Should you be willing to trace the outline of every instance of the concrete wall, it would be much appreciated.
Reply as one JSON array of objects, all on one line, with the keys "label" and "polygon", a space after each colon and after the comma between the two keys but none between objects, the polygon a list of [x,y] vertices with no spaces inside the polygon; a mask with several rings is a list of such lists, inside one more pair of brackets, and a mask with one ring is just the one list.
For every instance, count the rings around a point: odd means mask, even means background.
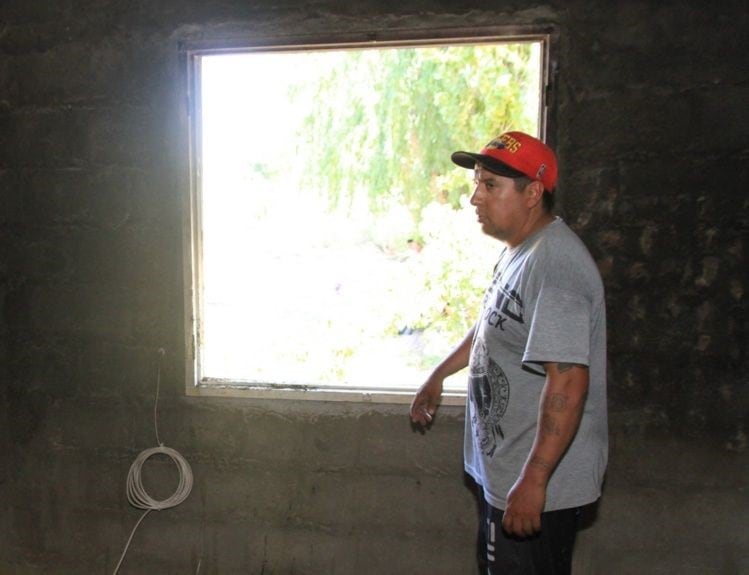
[{"label": "concrete wall", "polygon": [[[97,0],[39,2],[5,0],[0,8],[0,556],[0,573],[111,573],[139,513],[127,504],[124,487],[129,466],[140,451],[155,444],[151,420],[157,347],[167,348],[159,413],[161,438],[191,463],[196,481],[191,497],[177,508],[149,515],[139,527],[121,573],[211,573],[302,574],[471,573],[475,502],[461,472],[461,411],[446,408],[429,434],[413,433],[402,406],[185,398],[182,378],[182,185],[185,181],[184,100],[177,50],[179,41],[284,34],[314,34],[497,24],[546,24],[555,28],[560,66],[551,124],[562,163],[560,192],[565,218],[581,233],[601,267],[609,295],[612,459],[603,500],[580,539],[575,573],[735,574],[749,572],[747,441],[746,244],[749,165],[749,69],[746,65],[748,17],[743,3],[728,1],[715,11],[702,2],[494,2],[348,2],[133,1]],[[154,498],[167,497],[177,479],[171,461],[153,458],[144,469],[144,483]]]}]

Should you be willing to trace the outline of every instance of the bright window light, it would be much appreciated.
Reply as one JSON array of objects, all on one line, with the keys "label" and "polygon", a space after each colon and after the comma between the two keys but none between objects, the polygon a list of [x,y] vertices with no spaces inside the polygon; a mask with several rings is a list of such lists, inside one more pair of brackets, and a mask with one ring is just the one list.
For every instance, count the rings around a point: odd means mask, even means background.
[{"label": "bright window light", "polygon": [[[333,49],[196,53],[194,57],[197,90],[193,229],[196,380],[202,386],[264,387],[271,389],[338,390],[410,394],[473,324],[500,245],[482,234],[469,200],[472,174],[451,164],[450,152],[460,149],[474,150],[505,129],[517,129],[540,133],[543,40],[531,39],[516,42]],[[445,391],[461,394],[465,387],[465,373],[449,379]]]}]

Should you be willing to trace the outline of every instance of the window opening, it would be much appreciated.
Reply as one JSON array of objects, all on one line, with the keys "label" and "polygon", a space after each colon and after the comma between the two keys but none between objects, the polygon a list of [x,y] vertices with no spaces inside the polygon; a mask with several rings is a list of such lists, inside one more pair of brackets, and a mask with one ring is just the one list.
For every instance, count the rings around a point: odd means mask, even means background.
[{"label": "window opening", "polygon": [[[197,50],[190,54],[195,93],[193,143],[191,327],[194,335],[190,379],[201,388],[342,391],[373,394],[409,395],[474,322],[500,246],[482,235],[469,202],[472,175],[450,163],[451,151],[476,148],[507,128],[540,134],[543,126],[542,92],[545,43],[543,37],[509,41],[488,41],[427,45],[226,51]],[[446,381],[445,394],[462,395],[466,385],[462,372]]]}]

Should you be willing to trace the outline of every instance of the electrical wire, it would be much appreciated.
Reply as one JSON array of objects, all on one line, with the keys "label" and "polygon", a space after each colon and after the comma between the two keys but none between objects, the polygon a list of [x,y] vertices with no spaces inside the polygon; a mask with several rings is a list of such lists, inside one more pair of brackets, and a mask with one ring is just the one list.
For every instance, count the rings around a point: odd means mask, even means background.
[{"label": "electrical wire", "polygon": [[[160,347],[156,381],[156,392],[154,406],[154,428],[158,446],[142,451],[136,458],[130,468],[127,479],[126,491],[128,502],[134,507],[146,510],[136,523],[130,535],[117,565],[112,575],[117,575],[137,529],[146,516],[153,510],[161,510],[177,506],[189,496],[193,483],[193,477],[190,465],[179,452],[163,445],[160,440],[158,430],[158,404],[160,385],[161,363],[166,353],[164,349]],[[179,483],[174,493],[169,497],[163,500],[156,500],[148,494],[142,484],[141,475],[142,466],[150,457],[157,454],[164,454],[171,458],[179,470]]]}]

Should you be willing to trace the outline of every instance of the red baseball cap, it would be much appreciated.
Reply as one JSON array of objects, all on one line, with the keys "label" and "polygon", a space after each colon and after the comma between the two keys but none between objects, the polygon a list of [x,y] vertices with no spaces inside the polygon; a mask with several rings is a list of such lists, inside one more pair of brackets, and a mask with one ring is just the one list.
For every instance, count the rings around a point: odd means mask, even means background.
[{"label": "red baseball cap", "polygon": [[477,162],[490,171],[499,175],[514,178],[526,176],[534,180],[541,181],[546,191],[553,192],[557,181],[558,171],[556,155],[550,147],[540,140],[523,132],[511,131],[502,134],[493,140],[482,149],[480,153],[473,153],[461,151],[455,152],[451,155],[452,161],[459,166],[469,169],[474,169]]}]

